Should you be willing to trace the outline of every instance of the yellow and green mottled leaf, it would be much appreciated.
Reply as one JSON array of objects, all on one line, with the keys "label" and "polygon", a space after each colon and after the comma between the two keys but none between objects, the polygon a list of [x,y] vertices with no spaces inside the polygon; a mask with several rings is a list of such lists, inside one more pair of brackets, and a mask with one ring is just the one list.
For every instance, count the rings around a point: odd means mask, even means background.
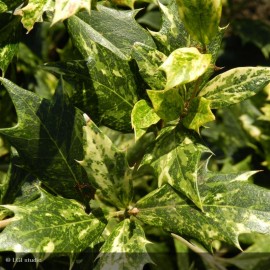
[{"label": "yellow and green mottled leaf", "polygon": [[85,213],[83,206],[74,200],[70,200],[60,197],[54,196],[40,189],[40,197],[32,201],[25,205],[4,205],[0,206],[12,211],[15,215],[11,219],[11,223],[0,233],[0,251],[12,251],[16,253],[16,257],[19,258],[31,252],[35,258],[42,261],[53,254],[69,256],[72,264],[78,254],[90,246],[90,244],[100,236],[106,225],[106,221],[96,215]]},{"label": "yellow and green mottled leaf", "polygon": [[129,60],[130,58],[132,47],[135,42],[139,42],[149,46],[155,48],[155,44],[150,35],[135,21],[134,16],[136,15],[136,11],[121,11],[105,7],[101,5],[97,5],[97,11],[92,10],[90,15],[87,13],[80,13],[69,19],[68,23],[70,31],[70,33],[75,39],[79,35],[83,37],[84,41],[80,41],[82,46],[88,43],[89,39],[103,46],[112,52],[120,58],[124,60]]},{"label": "yellow and green mottled leaf", "polygon": [[183,120],[183,124],[186,128],[195,130],[198,134],[199,132],[199,128],[205,124],[206,123],[215,120],[215,117],[210,108],[210,104],[211,102],[206,99],[202,97],[197,97],[193,99],[192,98],[191,104],[190,102],[188,113]]},{"label": "yellow and green mottled leaf", "polygon": [[157,123],[160,119],[160,117],[156,114],[151,106],[144,100],[139,100],[135,105],[132,111],[131,117],[132,125],[134,129],[135,133],[135,140],[137,140],[143,136],[147,131],[148,128],[152,125]]},{"label": "yellow and green mottled leaf", "polygon": [[211,60],[211,54],[201,54],[196,48],[192,47],[190,48],[180,48],[172,52],[163,64],[159,68],[165,72],[167,77],[167,82],[165,88],[166,90],[174,87],[178,85],[187,83],[195,80],[203,74],[207,69],[210,64]]},{"label": "yellow and green mottled leaf", "polygon": [[202,96],[211,101],[211,108],[221,108],[233,104],[238,103],[254,95],[265,87],[270,81],[270,67],[241,67],[239,68],[232,69],[217,76],[208,82],[203,88],[199,94],[199,96]]},{"label": "yellow and green mottled leaf", "polygon": [[4,75],[6,71],[15,54],[18,52],[19,40],[20,22],[20,18],[16,17],[12,17],[12,19],[3,26],[0,30],[0,68],[1,70]]},{"label": "yellow and green mottled leaf", "polygon": [[[101,124],[120,131],[131,131],[131,122],[130,115],[134,105],[137,101],[137,87],[133,72],[128,61],[121,59],[110,50],[89,39],[87,29],[77,24],[77,17],[73,16],[67,23],[70,34],[75,45],[79,50],[86,62],[76,62],[71,65],[64,64],[64,69],[69,81],[77,86],[74,90],[74,95],[71,97],[75,105],[85,112],[90,115],[97,124]],[[78,73],[78,77],[72,75],[74,69]],[[60,67],[60,74],[62,72]]]},{"label": "yellow and green mottled leaf", "polygon": [[99,270],[108,269],[126,270],[131,269],[142,270],[145,264],[153,262],[148,254],[145,245],[151,242],[146,240],[144,230],[138,222],[130,221],[129,219],[125,219],[116,227],[108,238],[105,242],[100,251],[101,252],[98,257],[99,259],[98,263],[95,269]]},{"label": "yellow and green mottled leaf", "polygon": [[148,46],[144,44],[136,42],[133,47],[132,54],[132,56],[136,61],[138,65],[140,74],[145,81],[150,87],[152,89],[164,89],[166,84],[166,77],[165,77],[163,72],[158,69],[161,64],[166,60],[167,56],[162,53],[154,48]]},{"label": "yellow and green mottled leaf", "polygon": [[53,0],[29,0],[27,4],[27,5],[22,8],[16,10],[14,14],[17,15],[22,16],[22,20],[21,21],[23,25],[27,30],[29,33],[33,28],[34,24],[37,22],[41,22],[43,21],[42,16],[45,11],[53,11],[53,7],[54,3]]},{"label": "yellow and green mottled leaf", "polygon": [[83,160],[79,162],[84,168],[93,186],[100,191],[103,197],[102,199],[111,203],[115,206],[125,208],[131,199],[132,192],[131,179],[131,171],[128,166],[125,153],[118,150],[107,136],[101,132],[99,128],[90,120],[84,128],[84,150],[85,152]]},{"label": "yellow and green mottled leaf", "polygon": [[255,232],[265,234],[270,234],[270,209],[269,205],[270,191],[264,188],[259,187],[253,184],[249,183],[248,178],[256,172],[252,172],[223,174],[207,172],[201,172],[201,179],[199,187],[200,193],[202,200],[203,212],[197,208],[184,196],[167,184],[162,186],[137,202],[136,206],[138,210],[137,218],[147,224],[155,226],[160,226],[166,230],[182,235],[190,239],[194,239],[204,245],[208,250],[212,250],[212,241],[219,240],[240,248],[238,238],[240,234]]},{"label": "yellow and green mottled leaf", "polygon": [[222,0],[176,0],[178,7],[180,17],[192,38],[193,38],[205,45],[209,44],[213,37],[218,33],[218,29],[221,15],[222,7]]},{"label": "yellow and green mottled leaf", "polygon": [[192,40],[186,30],[179,16],[178,7],[175,0],[171,0],[168,6],[163,5],[162,3],[158,2],[162,15],[162,24],[161,28],[159,32],[150,31],[150,32],[154,39],[157,44],[158,49],[162,52],[168,55],[178,48],[183,47],[195,46],[197,43]]},{"label": "yellow and green mottled leaf", "polygon": [[80,9],[84,9],[88,11],[90,14],[91,6],[91,0],[56,0],[55,3],[55,10],[53,19],[52,24],[54,24],[60,21],[62,21],[76,14]]},{"label": "yellow and green mottled leaf", "polygon": [[147,166],[152,167],[158,180],[158,185],[161,186],[165,183],[168,183],[176,189],[184,194],[200,208],[202,208],[202,203],[198,187],[199,171],[198,173],[201,161],[201,155],[206,152],[211,152],[208,148],[199,143],[200,140],[195,132],[188,130],[181,126],[164,128],[162,132],[150,148],[148,147],[140,167]]},{"label": "yellow and green mottled leaf", "polygon": [[16,109],[18,117],[18,122],[16,126],[9,128],[0,129],[0,133],[4,135],[12,146],[16,148],[26,167],[46,185],[56,193],[68,198],[74,198],[87,204],[93,194],[84,191],[76,187],[82,184],[89,183],[85,171],[74,159],[83,159],[83,148],[82,144],[83,138],[83,127],[85,123],[82,112],[71,105],[65,96],[63,96],[59,88],[52,102],[42,98],[31,92],[21,88],[4,78],[0,78],[0,80],[8,91]]},{"label": "yellow and green mottled leaf", "polygon": [[174,89],[164,90],[147,90],[147,93],[152,103],[154,110],[158,116],[162,119],[166,121],[171,121],[176,119],[179,118],[180,114],[181,114],[184,107],[184,102],[179,90],[179,89],[175,88]]}]

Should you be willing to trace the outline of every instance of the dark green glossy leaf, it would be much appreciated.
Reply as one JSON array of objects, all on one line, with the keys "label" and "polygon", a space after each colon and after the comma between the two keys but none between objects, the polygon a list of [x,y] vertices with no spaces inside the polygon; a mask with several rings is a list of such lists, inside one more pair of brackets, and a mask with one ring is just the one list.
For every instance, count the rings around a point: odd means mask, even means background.
[{"label": "dark green glossy leaf", "polygon": [[80,13],[69,19],[68,23],[69,29],[73,28],[70,32],[73,37],[82,36],[84,40],[80,40],[81,46],[92,47],[88,45],[89,39],[105,47],[119,57],[124,60],[130,59],[132,47],[135,42],[139,42],[149,46],[155,48],[155,44],[149,34],[138,24],[136,22],[134,18],[137,12],[135,11],[123,11],[107,8],[101,5],[97,5],[97,11],[93,10],[92,9],[90,17],[88,13]]},{"label": "dark green glossy leaf", "polygon": [[268,202],[270,197],[270,191],[266,189],[262,188],[248,182],[248,178],[256,172],[252,172],[223,174],[206,171],[204,169],[200,171],[200,183],[199,188],[204,212],[199,210],[181,194],[176,192],[171,186],[167,184],[149,194],[144,198],[139,201],[136,205],[139,211],[136,217],[147,224],[161,227],[172,232],[187,236],[189,238],[197,240],[209,250],[211,250],[212,241],[219,240],[240,248],[238,238],[240,234],[255,232],[266,234],[270,234],[270,211]]},{"label": "dark green glossy leaf", "polygon": [[200,95],[211,101],[211,108],[219,108],[240,102],[254,95],[259,91],[263,89],[270,81],[270,68],[266,67],[243,67],[230,70],[219,75],[214,78],[206,84],[199,94]]},{"label": "dark green glossy leaf", "polygon": [[72,264],[77,255],[85,249],[100,236],[106,225],[105,221],[100,217],[96,217],[92,214],[86,214],[82,205],[75,201],[51,195],[43,190],[40,190],[40,197],[25,205],[2,205],[7,209],[11,210],[15,215],[11,218],[11,222],[0,235],[0,241],[1,251],[15,251],[17,259],[29,253],[39,260],[44,260],[52,254],[64,255],[69,256]]},{"label": "dark green glossy leaf", "polygon": [[128,166],[125,153],[117,149],[106,135],[102,133],[94,123],[90,119],[84,129],[84,150],[85,152],[83,161],[78,162],[85,168],[92,185],[101,193],[104,200],[111,203],[115,206],[124,208],[127,207],[132,195],[131,176],[131,171]]},{"label": "dark green glossy leaf", "polygon": [[135,269],[138,270],[142,270],[145,264],[153,262],[147,253],[145,245],[151,242],[146,240],[144,231],[142,227],[136,222],[125,219],[116,227],[108,238],[105,242],[100,251],[98,264],[97,265],[96,270],[110,269],[125,270],[131,270]]},{"label": "dark green glossy leaf", "polygon": [[16,149],[26,165],[32,173],[38,177],[44,184],[49,186],[54,192],[68,198],[73,198],[87,203],[92,195],[84,192],[78,187],[82,184],[89,183],[84,170],[74,159],[83,159],[83,152],[82,141],[83,133],[82,129],[85,123],[82,113],[77,109],[75,109],[61,93],[60,89],[51,102],[19,87],[5,79],[1,78],[1,81],[8,91],[15,106],[18,117],[18,123],[15,127],[2,129],[0,131]]},{"label": "dark green glossy leaf", "polygon": [[201,141],[194,132],[185,129],[185,128],[176,126],[178,127],[173,127],[165,128],[156,140],[154,144],[148,148],[140,166],[145,166],[147,165],[152,167],[158,180],[158,185],[161,186],[165,183],[168,183],[184,194],[200,208],[202,208],[202,203],[198,188],[198,180],[199,176],[198,172],[202,153],[206,152],[210,152],[208,148],[199,143]]}]

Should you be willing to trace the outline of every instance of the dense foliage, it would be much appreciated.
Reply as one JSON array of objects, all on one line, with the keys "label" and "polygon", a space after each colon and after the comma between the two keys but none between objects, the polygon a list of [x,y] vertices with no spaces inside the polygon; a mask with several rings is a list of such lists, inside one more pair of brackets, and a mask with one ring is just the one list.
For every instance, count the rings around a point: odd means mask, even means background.
[{"label": "dense foliage", "polygon": [[[0,155],[2,164],[0,174],[0,238],[1,264],[4,268],[31,269],[105,269],[201,269],[268,269],[270,262],[269,250],[270,218],[270,192],[267,187],[270,167],[270,89],[270,67],[266,66],[269,49],[268,41],[252,39],[265,60],[264,65],[235,67],[231,69],[218,67],[218,62],[222,61],[222,41],[228,26],[221,27],[222,0],[180,0],[145,4],[127,0],[104,2],[60,0],[0,1],[0,50],[1,88]],[[245,25],[235,19],[233,25],[243,40],[248,41]],[[250,25],[269,34],[269,28],[263,23],[257,24],[252,21]],[[230,15],[232,1],[228,1],[224,11]],[[143,12],[134,7],[147,6]],[[263,175],[265,181],[258,181],[258,175]]]}]

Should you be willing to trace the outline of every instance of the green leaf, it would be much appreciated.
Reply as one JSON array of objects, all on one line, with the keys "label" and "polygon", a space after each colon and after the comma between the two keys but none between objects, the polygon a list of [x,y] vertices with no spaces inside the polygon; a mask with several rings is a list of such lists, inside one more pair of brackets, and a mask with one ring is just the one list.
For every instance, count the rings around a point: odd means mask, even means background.
[{"label": "green leaf", "polygon": [[18,121],[17,125],[11,128],[0,129],[0,131],[16,149],[29,170],[54,192],[68,198],[74,198],[87,204],[93,194],[86,193],[78,187],[82,184],[89,183],[84,170],[74,159],[83,159],[83,151],[82,142],[83,132],[82,127],[86,124],[81,112],[73,107],[65,97],[61,93],[61,88],[57,93],[52,102],[41,98],[36,95],[17,86],[4,78],[0,78],[0,80],[8,91],[15,106],[18,117]]},{"label": "green leaf", "polygon": [[21,4],[22,4],[22,0],[0,0],[0,13],[1,13],[15,9],[15,8]]},{"label": "green leaf", "polygon": [[142,270],[145,264],[152,263],[152,261],[147,252],[145,245],[151,242],[146,240],[144,232],[142,227],[136,222],[125,219],[115,228],[102,247],[100,251],[98,264],[95,269],[97,270],[106,269],[131,270],[135,269],[138,270]]},{"label": "green leaf", "polygon": [[208,148],[199,143],[201,141],[194,132],[187,130],[182,127],[178,126],[176,127],[164,128],[162,132],[151,147],[148,147],[140,167],[146,166],[150,166],[154,169],[158,182],[159,187],[167,182],[175,188],[184,194],[200,208],[202,208],[202,204],[198,188],[198,182],[199,176],[198,172],[202,154],[206,152],[210,152]]},{"label": "green leaf", "polygon": [[243,252],[236,256],[235,257],[226,259],[226,263],[227,262],[236,266],[240,269],[247,270],[268,269],[270,261],[269,260],[269,256],[270,248],[269,244],[270,238],[269,236],[262,235],[261,237],[260,235],[256,237],[256,242],[248,248]]},{"label": "green leaf", "polygon": [[92,0],[79,0],[75,1],[65,0],[56,0],[55,3],[55,10],[53,19],[52,24],[54,24],[60,21],[62,21],[72,16],[77,13],[80,9],[84,9],[88,11],[90,13],[91,8],[91,4]]},{"label": "green leaf", "polygon": [[130,60],[131,52],[134,43],[139,42],[151,47],[155,48],[155,44],[149,34],[135,21],[134,17],[137,12],[135,11],[123,11],[107,8],[101,5],[97,5],[97,11],[93,10],[91,11],[91,15],[82,12],[73,17],[68,20],[68,26],[71,34],[75,39],[80,38],[81,46],[92,47],[88,45],[89,39],[105,47],[123,60]]},{"label": "green leaf", "polygon": [[222,0],[176,0],[179,8],[179,13],[180,17],[191,36],[200,42],[205,45],[209,44],[213,37],[217,34],[221,15],[222,7]]},{"label": "green leaf", "polygon": [[162,119],[166,121],[171,121],[177,119],[180,115],[183,110],[184,106],[184,102],[179,90],[179,89],[175,88],[174,89],[164,90],[163,91],[159,90],[147,90],[147,93],[153,105],[155,111],[158,116]]},{"label": "green leaf", "polygon": [[[67,80],[78,87],[74,88],[74,93],[72,100],[76,106],[91,116],[98,125],[104,125],[114,129],[127,132],[131,130],[131,122],[130,115],[134,105],[137,101],[137,87],[133,72],[129,62],[121,59],[109,50],[94,42],[89,39],[88,35],[84,36],[84,28],[80,28],[72,19],[68,19],[68,29],[75,45],[79,50],[87,62],[78,61],[70,63],[64,63],[64,73],[71,77]],[[63,72],[60,65],[60,74]]]},{"label": "green leaf", "polygon": [[132,53],[132,57],[135,59],[139,67],[139,70],[140,74],[145,81],[150,87],[152,89],[164,89],[164,88],[166,84],[166,79],[163,72],[158,69],[161,64],[166,60],[167,56],[162,53],[154,48],[145,45],[141,43],[136,42],[133,47]]},{"label": "green leaf", "polygon": [[43,190],[40,190],[40,197],[37,199],[25,205],[3,205],[1,206],[14,212],[15,216],[11,218],[12,222],[8,225],[0,235],[0,241],[1,251],[15,251],[17,258],[24,256],[25,254],[32,253],[34,257],[40,260],[44,260],[52,254],[70,256],[71,265],[78,254],[87,248],[94,241],[100,236],[106,225],[104,220],[100,217],[90,214],[86,214],[82,205],[75,201],[51,195]]},{"label": "green leaf", "polygon": [[85,169],[92,185],[99,190],[102,195],[104,200],[111,203],[115,206],[125,208],[131,199],[132,192],[131,179],[131,171],[128,166],[125,153],[118,150],[107,136],[103,134],[93,122],[89,119],[87,124],[84,128],[84,148],[85,154],[83,160],[79,162]]},{"label": "green leaf", "polygon": [[53,11],[53,4],[54,4],[53,0],[29,0],[27,4],[27,5],[22,8],[16,9],[16,10],[13,15],[17,15],[22,16],[22,20],[21,20],[23,25],[28,31],[28,33],[32,30],[35,23],[38,22],[42,22],[43,20],[42,16],[45,11]]},{"label": "green leaf", "polygon": [[211,108],[219,108],[223,107],[240,102],[254,95],[259,91],[263,89],[270,81],[270,68],[266,67],[241,67],[239,68],[232,69],[217,76],[207,83],[204,87],[199,94],[199,96],[202,96],[211,101]]},{"label": "green leaf", "polygon": [[16,17],[12,17],[10,21],[9,22],[5,24],[5,26],[0,29],[0,70],[1,68],[3,74],[5,73],[8,67],[14,56],[18,51],[18,46],[20,29],[19,24],[20,26],[20,18]]},{"label": "green leaf", "polygon": [[131,117],[132,125],[135,131],[135,139],[137,140],[145,134],[150,126],[157,123],[160,119],[160,118],[149,105],[145,100],[139,100],[135,105],[132,111]]},{"label": "green leaf", "polygon": [[150,31],[150,32],[154,39],[157,45],[158,49],[167,55],[180,47],[184,47],[195,46],[196,44],[190,39],[189,35],[185,29],[183,24],[180,19],[178,11],[178,7],[175,0],[171,0],[168,6],[158,3],[162,13],[162,26],[159,32]]},{"label": "green leaf", "polygon": [[199,132],[199,128],[205,124],[206,123],[215,120],[215,117],[210,108],[210,101],[202,97],[197,97],[193,99],[192,100],[189,107],[188,113],[183,120],[183,124],[186,128],[195,130],[198,134]]},{"label": "green leaf", "polygon": [[212,250],[212,241],[219,240],[240,248],[238,238],[240,234],[254,232],[266,234],[270,234],[270,210],[268,202],[270,198],[270,191],[266,189],[262,188],[248,182],[248,178],[256,172],[252,172],[223,174],[201,171],[201,180],[199,188],[204,212],[200,211],[185,197],[181,194],[177,192],[168,184],[164,185],[146,196],[137,202],[138,213],[136,217],[143,222],[150,225],[163,227],[164,229],[187,237],[198,241],[205,246],[208,250]]},{"label": "green leaf", "polygon": [[187,83],[195,80],[203,74],[207,69],[211,61],[211,54],[201,54],[196,48],[192,47],[190,48],[180,48],[172,52],[166,60],[160,67],[161,70],[165,71],[167,78],[167,82],[165,88],[165,90],[172,88],[178,85]]}]

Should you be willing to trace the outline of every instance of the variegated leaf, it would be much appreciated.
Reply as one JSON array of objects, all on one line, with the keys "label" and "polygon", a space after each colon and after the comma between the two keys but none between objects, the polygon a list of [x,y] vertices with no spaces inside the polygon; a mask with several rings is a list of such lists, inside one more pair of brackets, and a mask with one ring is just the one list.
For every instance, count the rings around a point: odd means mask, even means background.
[{"label": "variegated leaf", "polygon": [[9,224],[0,234],[0,251],[14,251],[18,259],[26,254],[31,253],[39,260],[44,260],[52,254],[69,256],[72,264],[78,254],[90,246],[90,244],[100,236],[106,226],[106,222],[103,218],[99,218],[97,214],[86,214],[82,205],[75,201],[66,199],[61,197],[56,197],[40,189],[40,197],[24,205],[1,205],[15,214],[10,220]]},{"label": "variegated leaf", "polygon": [[192,100],[190,105],[189,108],[188,113],[183,120],[183,124],[186,128],[195,130],[198,134],[199,132],[199,128],[205,124],[206,123],[215,120],[215,117],[210,108],[210,101],[202,97],[197,97]]},{"label": "variegated leaf", "polygon": [[141,227],[139,223],[125,219],[115,228],[102,247],[100,251],[101,252],[98,257],[99,259],[98,263],[95,269],[98,270],[110,270],[108,269],[126,270],[131,269],[142,270],[145,264],[152,263],[152,261],[147,252],[145,245],[151,242],[146,240],[143,228]]},{"label": "variegated leaf", "polygon": [[248,178],[256,172],[252,172],[223,174],[208,172],[201,172],[201,181],[199,187],[200,193],[202,200],[203,212],[198,209],[184,196],[167,184],[149,194],[136,203],[138,210],[137,218],[147,224],[155,226],[160,226],[166,230],[179,234],[198,241],[205,246],[208,250],[212,250],[212,241],[219,240],[240,248],[238,238],[240,234],[254,232],[266,234],[270,234],[270,209],[269,205],[270,191],[264,188],[262,188],[248,182]]},{"label": "variegated leaf", "polygon": [[84,9],[88,11],[90,13],[91,8],[91,4],[92,0],[56,0],[55,3],[55,10],[53,19],[52,24],[54,24],[60,21],[62,21],[72,16],[77,13],[80,9]]},{"label": "variegated leaf", "polygon": [[0,68],[1,70],[4,75],[6,71],[15,54],[17,53],[19,45],[20,22],[20,18],[16,17],[12,17],[12,19],[3,26],[0,30]]},{"label": "variegated leaf", "polygon": [[150,31],[150,32],[154,39],[156,43],[159,50],[167,55],[168,55],[178,48],[185,47],[194,46],[198,43],[192,40],[186,30],[183,24],[180,19],[178,11],[178,7],[175,0],[171,0],[168,6],[166,6],[159,2],[158,3],[162,13],[162,26],[159,32]]},{"label": "variegated leaf", "polygon": [[[89,39],[87,31],[87,24],[83,23],[84,28],[77,24],[77,19],[81,22],[75,15],[67,23],[69,32],[75,45],[87,61],[83,64],[78,62],[63,68],[67,70],[66,74],[73,77],[67,79],[78,86],[75,90],[72,99],[75,105],[85,112],[89,114],[98,125],[101,124],[120,131],[131,131],[131,122],[130,115],[133,107],[137,100],[137,85],[132,71],[128,61],[121,59],[111,51]],[[82,74],[77,78],[72,75],[74,69],[71,65],[75,66],[75,71]],[[83,82],[81,79],[83,75]]]},{"label": "variegated leaf", "polygon": [[254,95],[259,91],[263,89],[270,81],[270,67],[241,67],[239,68],[232,69],[217,76],[208,82],[199,93],[199,96],[202,96],[211,101],[211,108],[221,108],[233,104],[240,102]]},{"label": "variegated leaf", "polygon": [[176,0],[179,8],[179,13],[180,17],[191,36],[200,42],[205,45],[209,44],[213,37],[217,34],[221,15],[222,5],[222,0]]},{"label": "variegated leaf", "polygon": [[162,53],[154,48],[148,46],[141,43],[136,42],[133,47],[132,54],[132,56],[136,61],[139,67],[139,70],[140,74],[145,81],[150,87],[152,89],[164,89],[166,84],[166,77],[165,77],[163,72],[158,69],[161,64],[166,60],[167,56]]},{"label": "variegated leaf", "polygon": [[41,22],[43,21],[42,16],[45,11],[53,11],[54,7],[53,8],[54,3],[53,0],[29,0],[26,6],[22,7],[24,8],[17,9],[14,13],[16,15],[22,16],[22,20],[21,20],[23,25],[28,31],[28,33],[32,30],[35,23],[37,22]]},{"label": "variegated leaf", "polygon": [[135,133],[135,139],[137,140],[141,137],[147,132],[147,128],[148,128],[152,125],[157,123],[160,119],[160,118],[154,111],[152,107],[150,107],[148,103],[144,100],[139,100],[135,105],[132,111],[131,117],[132,125],[134,129]]},{"label": "variegated leaf", "polygon": [[211,54],[201,54],[194,46],[189,48],[180,48],[172,52],[163,64],[159,68],[165,72],[167,77],[167,82],[165,88],[165,90],[172,88],[178,85],[187,83],[195,80],[203,74],[207,69],[210,64],[211,60]]},{"label": "variegated leaf", "polygon": [[83,133],[82,129],[85,123],[82,113],[72,105],[69,102],[62,94],[59,88],[52,102],[41,98],[29,91],[22,89],[6,79],[0,77],[0,80],[8,91],[15,106],[18,117],[18,122],[16,126],[10,128],[0,129],[0,133],[7,138],[11,145],[15,147],[28,169],[46,185],[56,193],[68,198],[74,198],[87,204],[93,195],[88,188],[87,191],[79,188],[82,185],[89,184],[85,171],[74,159],[83,159],[83,148],[82,143],[83,137]]},{"label": "variegated leaf", "polygon": [[147,93],[152,103],[154,110],[158,116],[162,119],[166,121],[172,121],[178,118],[182,112],[184,108],[184,101],[180,93],[179,89],[175,88],[174,89],[164,90],[163,91],[159,90],[147,90]]},{"label": "variegated leaf", "polygon": [[118,207],[123,208],[127,207],[132,195],[131,172],[128,166],[125,153],[118,150],[107,136],[101,132],[97,126],[89,119],[87,126],[84,127],[84,148],[85,154],[83,160],[79,162],[85,169],[92,185],[100,192],[102,199]]},{"label": "variegated leaf", "polygon": [[162,132],[151,147],[148,147],[145,155],[140,166],[151,166],[154,170],[158,181],[158,185],[161,186],[165,183],[168,183],[176,189],[184,194],[198,207],[202,209],[202,204],[200,194],[198,188],[198,180],[199,176],[198,172],[200,165],[201,155],[206,152],[211,152],[208,148],[199,143],[201,141],[194,132],[188,130],[181,126],[164,128]]},{"label": "variegated leaf", "polygon": [[135,21],[134,17],[137,12],[135,11],[123,11],[107,8],[101,5],[97,5],[97,11],[92,10],[90,15],[87,13],[80,13],[69,19],[68,25],[70,30],[70,34],[75,38],[79,37],[81,40],[81,46],[90,47],[92,46],[87,44],[89,39],[105,47],[123,60],[129,60],[130,58],[132,47],[135,42],[139,42],[149,46],[155,48],[155,44],[149,34]]}]

